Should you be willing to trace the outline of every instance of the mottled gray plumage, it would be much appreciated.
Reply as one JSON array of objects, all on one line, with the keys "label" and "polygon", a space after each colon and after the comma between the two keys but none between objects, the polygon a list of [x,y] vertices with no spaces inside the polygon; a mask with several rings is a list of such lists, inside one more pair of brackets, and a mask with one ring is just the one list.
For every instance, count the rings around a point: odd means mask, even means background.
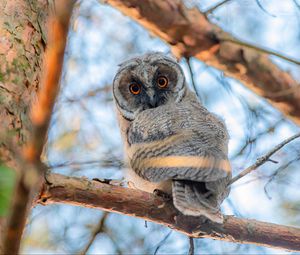
[{"label": "mottled gray plumage", "polygon": [[[151,53],[130,60],[121,64],[113,83],[113,89],[122,135],[124,139],[127,157],[130,167],[127,172],[129,183],[136,188],[151,192],[156,188],[173,195],[174,206],[185,215],[199,216],[203,215],[216,222],[222,222],[222,217],[220,213],[220,205],[229,192],[227,184],[231,177],[231,171],[228,159],[228,134],[224,122],[206,109],[186,86],[184,75],[181,68],[175,60],[160,53]],[[161,88],[158,83],[162,83],[167,80],[167,87]],[[132,84],[137,85],[132,93],[129,88]]]}]

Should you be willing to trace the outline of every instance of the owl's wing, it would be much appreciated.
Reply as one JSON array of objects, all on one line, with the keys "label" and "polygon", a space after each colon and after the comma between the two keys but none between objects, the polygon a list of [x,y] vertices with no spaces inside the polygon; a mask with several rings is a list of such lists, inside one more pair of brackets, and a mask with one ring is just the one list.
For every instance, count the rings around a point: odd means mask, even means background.
[{"label": "owl's wing", "polygon": [[133,122],[128,131],[129,156],[131,167],[138,175],[147,180],[153,182],[158,182],[170,179],[180,180],[205,181],[214,181],[225,178],[230,174],[230,165],[227,158],[227,149],[228,137],[226,129],[223,122],[200,105],[182,104],[178,104],[171,108],[163,107],[142,112]]}]

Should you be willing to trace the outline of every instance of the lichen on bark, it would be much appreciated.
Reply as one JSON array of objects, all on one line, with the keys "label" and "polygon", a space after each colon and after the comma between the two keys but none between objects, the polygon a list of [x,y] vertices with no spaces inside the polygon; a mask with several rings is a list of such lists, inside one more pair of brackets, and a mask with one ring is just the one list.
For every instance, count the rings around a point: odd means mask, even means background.
[{"label": "lichen on bark", "polygon": [[[42,59],[45,48],[45,21],[48,14],[48,0],[2,0],[0,3],[0,102],[0,162],[17,169],[17,164],[12,150],[13,145],[19,146],[24,144],[28,139],[30,129],[29,112],[29,106],[36,97],[36,93],[39,86],[42,67]],[[0,217],[0,236],[2,239],[6,219]],[[1,243],[0,239],[0,254],[2,254]]]},{"label": "lichen on bark", "polygon": [[0,21],[0,113],[1,122],[0,127],[1,136],[0,157],[2,161],[8,161],[13,164],[13,158],[7,150],[8,145],[6,143],[7,138],[3,138],[9,133],[9,139],[13,137],[13,142],[20,144],[26,142],[30,125],[28,114],[31,101],[34,100],[39,84],[40,74],[42,67],[42,56],[45,46],[45,39],[44,35],[45,19],[47,15],[47,1],[18,0],[12,1],[0,1],[0,8],[1,12]]}]

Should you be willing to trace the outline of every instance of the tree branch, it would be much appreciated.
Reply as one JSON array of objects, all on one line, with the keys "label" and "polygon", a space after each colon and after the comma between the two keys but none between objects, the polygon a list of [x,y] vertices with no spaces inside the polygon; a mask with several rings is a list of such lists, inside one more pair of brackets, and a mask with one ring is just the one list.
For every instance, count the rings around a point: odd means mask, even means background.
[{"label": "tree branch", "polygon": [[296,87],[300,84],[293,79],[289,73],[283,71],[269,59],[270,54],[298,63],[300,60],[294,60],[273,51],[255,46],[235,38],[207,20],[206,16],[194,8],[190,10],[186,8],[180,0],[147,0],[143,1],[133,0],[106,0],[106,2],[118,9],[124,14],[137,21],[152,33],[159,37],[171,45],[173,52],[176,56],[183,56],[187,57],[194,56],[205,63],[223,71],[227,75],[239,80],[246,86],[259,95],[264,97],[275,107],[288,117],[300,125],[300,89],[296,90],[292,93],[283,95],[276,97],[271,96],[280,91],[285,91]]},{"label": "tree branch", "polygon": [[300,251],[300,229],[247,219],[241,219],[230,216],[225,216],[224,224],[220,225],[203,219],[199,217],[190,217],[182,215],[176,210],[171,202],[167,202],[152,194],[137,190],[110,185],[82,178],[69,177],[57,174],[51,174],[47,176],[47,181],[44,185],[39,196],[37,197],[36,202],[45,205],[53,203],[61,203],[100,209],[106,211],[115,212],[132,216],[164,225],[191,237],[198,238],[202,237],[232,242],[251,244],[274,248],[278,248],[293,251]]},{"label": "tree branch", "polygon": [[237,181],[246,175],[250,173],[256,169],[260,166],[264,164],[265,162],[270,161],[270,157],[284,146],[295,139],[299,137],[300,137],[300,133],[298,133],[287,139],[282,142],[276,146],[265,155],[257,159],[255,163],[244,170],[239,174],[233,178],[231,180],[228,185],[230,185],[235,182]]},{"label": "tree branch", "polygon": [[230,1],[232,0],[224,0],[220,2],[214,6],[205,11],[204,13],[207,17],[208,14],[210,14],[223,5],[229,2]]},{"label": "tree branch", "polygon": [[186,57],[186,60],[190,76],[193,88],[196,94],[200,101],[201,101],[201,98],[198,92],[198,91],[194,78],[194,73],[192,69],[191,62],[189,57]]},{"label": "tree branch", "polygon": [[91,236],[88,242],[81,252],[80,251],[80,255],[84,255],[87,254],[88,251],[94,242],[98,234],[105,232],[105,227],[104,225],[108,215],[110,214],[107,212],[105,212],[101,217],[97,226],[93,231]]}]

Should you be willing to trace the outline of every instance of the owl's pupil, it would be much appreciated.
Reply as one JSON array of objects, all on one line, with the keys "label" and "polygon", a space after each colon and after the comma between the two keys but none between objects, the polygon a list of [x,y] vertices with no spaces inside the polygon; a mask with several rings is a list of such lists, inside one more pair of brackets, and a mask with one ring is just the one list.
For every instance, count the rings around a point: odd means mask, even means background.
[{"label": "owl's pupil", "polygon": [[133,93],[134,92],[138,92],[139,91],[139,87],[137,85],[133,85],[132,88]]},{"label": "owl's pupil", "polygon": [[131,83],[133,84],[130,84],[129,89],[132,94],[136,95],[140,93],[141,92],[141,88],[139,84],[135,83]]},{"label": "owl's pupil", "polygon": [[168,79],[164,76],[160,76],[162,77],[158,77],[157,82],[157,83],[160,88],[164,88],[167,87],[168,83]]},{"label": "owl's pupil", "polygon": [[165,80],[162,78],[160,78],[159,81],[159,85],[163,86],[164,84],[165,86]]}]

